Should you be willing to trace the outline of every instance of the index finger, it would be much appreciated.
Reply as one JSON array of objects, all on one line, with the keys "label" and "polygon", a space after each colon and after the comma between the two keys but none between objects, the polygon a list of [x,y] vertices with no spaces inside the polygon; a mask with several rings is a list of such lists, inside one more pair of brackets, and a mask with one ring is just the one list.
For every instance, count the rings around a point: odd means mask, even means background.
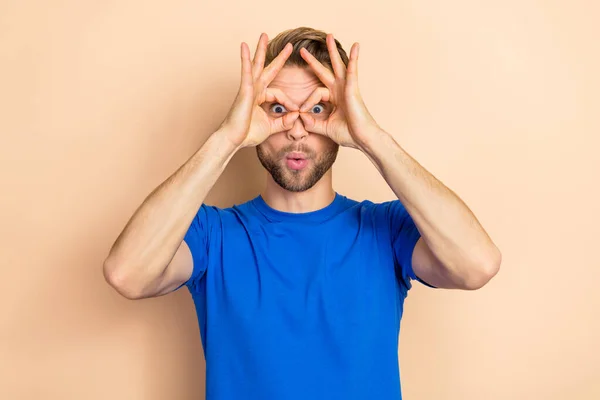
[{"label": "index finger", "polygon": [[299,107],[286,96],[280,89],[272,88],[268,88],[266,91],[266,96],[265,98],[266,102],[277,102],[284,106],[288,111],[298,111]]}]

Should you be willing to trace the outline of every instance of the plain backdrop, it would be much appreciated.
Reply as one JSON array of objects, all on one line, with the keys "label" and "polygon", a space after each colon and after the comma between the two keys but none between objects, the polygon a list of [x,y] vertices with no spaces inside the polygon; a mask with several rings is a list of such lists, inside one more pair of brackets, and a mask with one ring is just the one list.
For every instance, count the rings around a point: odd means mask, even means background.
[{"label": "plain backdrop", "polygon": [[[310,2],[169,0],[165,1],[1,0],[0,15],[0,399],[202,399],[204,388],[204,364],[198,327],[190,295],[185,289],[160,298],[132,302],[119,296],[102,278],[102,263],[117,235],[144,198],[198,149],[225,116],[239,85],[239,44],[245,40],[253,50],[262,31],[271,37],[288,28],[308,26],[334,33],[348,51],[353,42],[361,42],[360,85],[366,104],[377,120],[419,162],[452,189],[469,205],[503,252],[502,271],[483,289],[473,292],[433,290],[416,283],[408,296],[401,330],[399,355],[404,399],[445,400],[591,400],[600,398],[599,245],[600,163],[598,157],[600,126],[600,7],[598,1],[472,0],[332,1]],[[394,195],[372,164],[359,150],[342,149],[333,170],[335,190],[352,198],[385,201]],[[260,192],[265,176],[252,148],[236,155],[206,201],[224,207],[247,200]]]}]

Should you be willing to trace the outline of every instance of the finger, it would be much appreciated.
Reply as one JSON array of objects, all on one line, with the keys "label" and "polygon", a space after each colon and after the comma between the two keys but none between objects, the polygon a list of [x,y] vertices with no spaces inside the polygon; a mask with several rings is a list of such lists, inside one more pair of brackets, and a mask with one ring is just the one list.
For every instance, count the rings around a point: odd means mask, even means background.
[{"label": "finger", "polygon": [[334,38],[332,34],[328,34],[326,40],[327,45],[332,65],[334,72],[337,77],[345,78],[346,74],[346,68],[342,60],[340,55]]},{"label": "finger", "polygon": [[280,89],[272,88],[266,88],[266,102],[276,102],[282,105],[289,111],[298,111],[299,107],[286,96]]},{"label": "finger", "polygon": [[263,70],[262,75],[263,82],[266,88],[270,84],[277,74],[285,64],[285,63],[291,54],[293,49],[292,43],[288,43],[284,48],[272,62]]},{"label": "finger", "polygon": [[319,87],[313,91],[313,92],[309,97],[298,110],[303,113],[308,111],[315,105],[321,102],[325,102],[329,101],[330,97],[330,90],[324,87]]},{"label": "finger", "polygon": [[346,78],[348,83],[352,84],[356,84],[358,81],[358,65],[359,45],[358,43],[354,43],[351,49],[347,71],[347,76]]},{"label": "finger", "polygon": [[244,41],[241,46],[241,55],[242,71],[242,75],[241,84],[242,88],[252,88],[253,84],[252,71],[252,64],[250,60],[250,51],[248,46]]},{"label": "finger", "polygon": [[331,88],[335,82],[335,77],[331,71],[326,67],[321,64],[310,52],[304,48],[300,49],[300,54],[302,57],[324,85]]},{"label": "finger", "polygon": [[274,120],[271,124],[271,134],[289,130],[292,129],[293,125],[298,118],[299,114],[297,111],[287,113],[287,114]]},{"label": "finger", "polygon": [[326,125],[325,121],[317,120],[311,115],[307,114],[302,114],[301,112],[300,116],[305,128],[309,132],[324,135],[326,135]]},{"label": "finger", "polygon": [[268,37],[266,33],[261,33],[257,46],[253,61],[252,72],[254,79],[258,78],[262,72],[264,67],[265,58],[268,40]]}]

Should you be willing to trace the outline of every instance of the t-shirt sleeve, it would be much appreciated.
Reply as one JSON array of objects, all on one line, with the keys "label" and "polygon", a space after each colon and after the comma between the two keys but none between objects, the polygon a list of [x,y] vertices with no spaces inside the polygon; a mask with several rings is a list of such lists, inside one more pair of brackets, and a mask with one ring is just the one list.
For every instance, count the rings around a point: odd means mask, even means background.
[{"label": "t-shirt sleeve", "polygon": [[418,279],[413,271],[412,260],[413,251],[418,240],[421,236],[411,216],[399,200],[395,200],[386,203],[388,213],[387,217],[390,225],[390,234],[396,265],[401,276],[407,283],[411,280]]},{"label": "t-shirt sleeve", "polygon": [[209,265],[209,257],[211,253],[211,245],[215,245],[221,229],[221,222],[218,208],[203,204],[194,217],[183,239],[188,246],[192,255],[193,263],[193,269],[192,274],[189,279],[184,285],[191,287],[197,283],[204,275]]}]

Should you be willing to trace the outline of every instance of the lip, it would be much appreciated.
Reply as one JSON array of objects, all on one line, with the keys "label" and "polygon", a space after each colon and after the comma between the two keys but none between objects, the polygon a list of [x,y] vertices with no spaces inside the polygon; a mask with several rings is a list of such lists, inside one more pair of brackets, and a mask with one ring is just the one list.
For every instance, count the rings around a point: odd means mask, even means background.
[{"label": "lip", "polygon": [[288,159],[306,159],[306,155],[304,153],[296,152],[290,152],[292,153],[288,153],[286,157]]}]

